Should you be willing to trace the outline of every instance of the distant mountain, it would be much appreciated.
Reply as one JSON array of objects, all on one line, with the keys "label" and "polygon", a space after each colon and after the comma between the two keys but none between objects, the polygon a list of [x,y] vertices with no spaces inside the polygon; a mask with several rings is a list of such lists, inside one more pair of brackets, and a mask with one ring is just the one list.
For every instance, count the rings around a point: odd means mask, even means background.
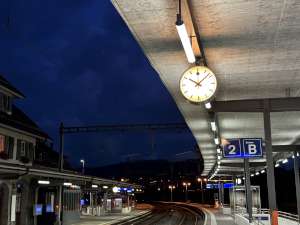
[{"label": "distant mountain", "polygon": [[199,159],[189,159],[182,161],[172,161],[172,162],[165,160],[144,160],[127,162],[123,162],[118,164],[105,166],[101,167],[87,168],[86,173],[91,175],[109,178],[119,179],[123,178],[127,178],[131,180],[148,179],[166,178],[171,179],[178,179],[184,177],[196,177],[200,175],[203,169],[203,161]]}]

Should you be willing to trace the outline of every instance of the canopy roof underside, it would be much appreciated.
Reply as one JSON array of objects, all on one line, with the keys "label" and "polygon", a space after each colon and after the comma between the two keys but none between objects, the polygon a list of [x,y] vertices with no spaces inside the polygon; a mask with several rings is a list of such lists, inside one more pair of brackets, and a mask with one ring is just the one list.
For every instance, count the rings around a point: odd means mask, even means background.
[{"label": "canopy roof underside", "polygon": [[[204,48],[208,65],[216,75],[220,86],[215,100],[234,100],[264,98],[275,98],[298,97],[300,93],[300,1],[288,0],[283,1],[279,0],[190,0],[191,10],[198,28]],[[178,1],[174,0],[111,0],[126,23],[152,65],[159,75],[162,81],[173,97],[199,145],[204,161],[204,168],[203,175],[208,175],[216,163],[216,147],[213,140],[213,134],[210,128],[208,114],[203,105],[195,105],[187,102],[180,93],[179,86],[179,80],[182,73],[191,66],[188,62],[178,36],[175,25]],[[264,137],[263,128],[263,117],[261,113],[218,113],[220,136],[225,138],[248,137]],[[271,114],[273,144],[281,145],[288,144],[296,144],[300,133],[300,112],[280,112]],[[238,161],[222,159],[222,163]],[[224,167],[224,175],[228,174],[228,168]],[[223,174],[221,166],[220,174]],[[232,172],[235,168],[230,168]]]}]

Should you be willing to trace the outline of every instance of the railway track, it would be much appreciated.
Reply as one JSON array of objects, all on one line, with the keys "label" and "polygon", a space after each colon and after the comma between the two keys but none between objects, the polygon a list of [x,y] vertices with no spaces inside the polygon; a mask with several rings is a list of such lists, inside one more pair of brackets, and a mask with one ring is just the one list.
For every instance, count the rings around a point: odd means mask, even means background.
[{"label": "railway track", "polygon": [[191,207],[183,205],[169,204],[155,204],[154,209],[150,212],[136,218],[131,219],[126,221],[119,222],[113,225],[203,225],[204,221],[203,214],[197,209],[191,206]]}]

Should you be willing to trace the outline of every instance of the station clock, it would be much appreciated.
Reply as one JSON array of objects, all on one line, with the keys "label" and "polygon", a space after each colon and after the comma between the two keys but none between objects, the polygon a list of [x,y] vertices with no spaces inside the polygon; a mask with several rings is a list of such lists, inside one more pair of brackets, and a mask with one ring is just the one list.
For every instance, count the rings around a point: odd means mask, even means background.
[{"label": "station clock", "polygon": [[194,66],[185,71],[182,76],[180,80],[180,90],[184,97],[191,102],[196,103],[207,102],[212,99],[215,95],[217,88],[217,80],[215,74],[208,68],[204,66]]}]

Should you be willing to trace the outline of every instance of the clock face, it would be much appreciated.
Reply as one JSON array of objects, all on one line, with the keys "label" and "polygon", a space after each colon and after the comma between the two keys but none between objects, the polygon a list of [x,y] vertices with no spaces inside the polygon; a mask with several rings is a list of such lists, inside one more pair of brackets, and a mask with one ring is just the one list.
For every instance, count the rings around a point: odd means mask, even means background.
[{"label": "clock face", "polygon": [[216,77],[212,71],[208,68],[203,66],[196,66],[191,68],[184,72],[181,78],[180,83],[180,89],[184,97],[190,101],[196,103],[204,102],[208,101],[215,95],[217,88],[217,81]]}]

